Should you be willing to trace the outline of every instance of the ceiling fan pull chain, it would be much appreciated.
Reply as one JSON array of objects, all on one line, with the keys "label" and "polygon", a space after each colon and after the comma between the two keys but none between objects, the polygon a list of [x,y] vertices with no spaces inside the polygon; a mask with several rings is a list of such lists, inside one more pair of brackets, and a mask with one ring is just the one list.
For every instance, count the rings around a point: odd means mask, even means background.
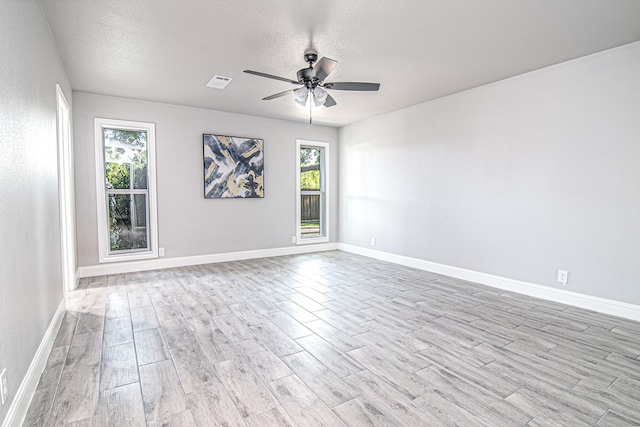
[{"label": "ceiling fan pull chain", "polygon": [[310,116],[310,126],[312,123],[312,101],[313,100],[309,99]]}]

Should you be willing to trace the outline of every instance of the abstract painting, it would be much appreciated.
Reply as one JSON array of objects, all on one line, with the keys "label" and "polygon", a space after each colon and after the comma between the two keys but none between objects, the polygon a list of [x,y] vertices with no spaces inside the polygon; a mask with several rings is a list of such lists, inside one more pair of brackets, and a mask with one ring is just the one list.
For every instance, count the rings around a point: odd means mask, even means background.
[{"label": "abstract painting", "polygon": [[264,165],[263,140],[259,139],[207,134],[203,134],[204,156],[204,180],[205,198],[264,198]]}]

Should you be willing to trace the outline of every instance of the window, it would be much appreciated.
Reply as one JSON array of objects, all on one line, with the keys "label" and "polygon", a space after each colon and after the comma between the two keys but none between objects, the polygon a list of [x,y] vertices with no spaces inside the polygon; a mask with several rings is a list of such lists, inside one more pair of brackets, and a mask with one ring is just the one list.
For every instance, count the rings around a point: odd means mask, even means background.
[{"label": "window", "polygon": [[155,125],[150,123],[135,122],[95,118],[98,236],[100,262],[143,259],[157,257],[157,228],[155,176]]},{"label": "window", "polygon": [[329,209],[328,186],[328,173],[329,143],[297,140],[297,201],[296,206],[297,244],[329,242],[329,229],[328,213]]}]

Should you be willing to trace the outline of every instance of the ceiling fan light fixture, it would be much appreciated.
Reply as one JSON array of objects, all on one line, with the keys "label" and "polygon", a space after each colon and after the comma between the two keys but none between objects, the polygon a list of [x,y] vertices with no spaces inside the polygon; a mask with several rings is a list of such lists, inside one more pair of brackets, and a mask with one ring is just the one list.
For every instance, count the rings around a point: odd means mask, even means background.
[{"label": "ceiling fan light fixture", "polygon": [[295,100],[299,105],[304,106],[305,106],[308,96],[308,92],[309,92],[307,88],[303,86],[293,91]]},{"label": "ceiling fan light fixture", "polygon": [[313,97],[315,106],[318,107],[324,105],[327,99],[327,93],[324,89],[320,87],[317,87],[313,89]]}]

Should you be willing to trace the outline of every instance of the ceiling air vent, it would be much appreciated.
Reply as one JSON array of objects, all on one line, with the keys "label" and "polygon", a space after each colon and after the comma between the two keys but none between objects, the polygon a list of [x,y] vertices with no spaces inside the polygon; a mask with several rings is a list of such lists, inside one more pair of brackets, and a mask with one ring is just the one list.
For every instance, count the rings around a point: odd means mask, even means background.
[{"label": "ceiling air vent", "polygon": [[232,78],[228,77],[215,75],[207,84],[206,86],[218,89],[224,89],[232,80]]}]

